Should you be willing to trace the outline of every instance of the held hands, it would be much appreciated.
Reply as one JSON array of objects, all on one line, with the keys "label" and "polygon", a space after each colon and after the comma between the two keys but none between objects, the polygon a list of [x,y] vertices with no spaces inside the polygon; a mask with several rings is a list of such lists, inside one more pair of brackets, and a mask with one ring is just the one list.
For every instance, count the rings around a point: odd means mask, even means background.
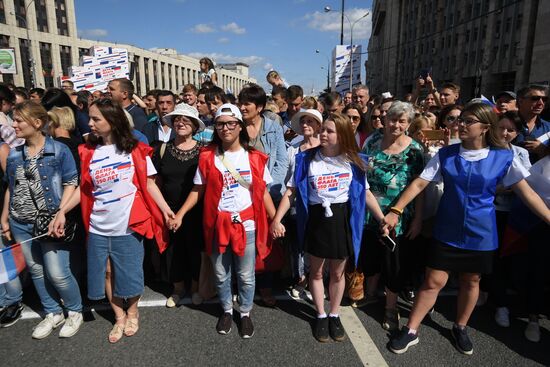
[{"label": "held hands", "polygon": [[384,217],[384,221],[381,223],[384,223],[383,227],[383,231],[387,231],[388,233],[396,227],[399,221],[399,217],[396,213],[390,212]]},{"label": "held hands", "polygon": [[284,237],[285,235],[286,229],[282,223],[273,221],[270,227],[270,234],[271,234],[273,238],[277,238]]}]

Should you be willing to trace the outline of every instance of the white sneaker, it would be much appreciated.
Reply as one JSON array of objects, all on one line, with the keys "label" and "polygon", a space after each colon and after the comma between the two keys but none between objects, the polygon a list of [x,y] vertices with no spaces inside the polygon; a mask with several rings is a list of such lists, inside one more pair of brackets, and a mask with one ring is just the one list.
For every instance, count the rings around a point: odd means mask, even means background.
[{"label": "white sneaker", "polygon": [[177,306],[179,302],[180,298],[180,296],[176,294],[173,294],[167,299],[166,303],[166,307],[168,308],[172,308]]},{"label": "white sneaker", "polygon": [[57,314],[49,313],[34,329],[32,334],[32,338],[37,339],[42,339],[47,337],[54,329],[58,327],[65,322],[65,318],[63,313]]},{"label": "white sneaker", "polygon": [[529,321],[524,333],[527,340],[531,341],[532,342],[539,342],[540,340],[540,327],[538,321]]},{"label": "white sneaker", "polygon": [[495,316],[495,321],[498,325],[502,327],[506,327],[506,328],[510,326],[510,322],[509,311],[507,307],[499,307],[496,309]]},{"label": "white sneaker", "polygon": [[69,311],[69,314],[67,318],[65,323],[61,329],[59,335],[60,338],[67,338],[71,337],[76,334],[83,323],[83,318],[82,313],[78,312]]}]

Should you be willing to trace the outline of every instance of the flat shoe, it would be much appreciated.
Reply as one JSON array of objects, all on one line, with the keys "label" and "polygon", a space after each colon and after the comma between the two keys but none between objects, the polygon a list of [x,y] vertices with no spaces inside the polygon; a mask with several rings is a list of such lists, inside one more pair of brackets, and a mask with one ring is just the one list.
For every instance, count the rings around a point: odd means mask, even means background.
[{"label": "flat shoe", "polygon": [[139,329],[139,315],[137,312],[134,317],[130,317],[130,315],[128,312],[128,316],[124,327],[124,335],[128,337],[130,337],[135,335]]},{"label": "flat shoe", "polygon": [[116,343],[121,339],[124,334],[124,325],[122,324],[115,323],[112,329],[109,334],[108,338],[110,343]]}]

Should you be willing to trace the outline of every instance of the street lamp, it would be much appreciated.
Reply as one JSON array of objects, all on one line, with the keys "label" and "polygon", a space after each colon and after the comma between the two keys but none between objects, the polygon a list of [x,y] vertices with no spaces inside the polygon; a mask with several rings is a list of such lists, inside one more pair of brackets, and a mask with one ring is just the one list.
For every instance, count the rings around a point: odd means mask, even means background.
[{"label": "street lamp", "polygon": [[[327,73],[327,91],[331,92],[330,79],[330,67],[331,65],[330,60],[326,54],[322,54],[326,57],[327,61],[327,69],[326,67]],[[320,50],[317,49],[315,50],[316,54],[321,54]],[[324,68],[323,66],[322,69]]]},{"label": "street lamp", "polygon": [[[11,11],[10,14],[21,20],[24,24],[26,29],[26,38],[28,47],[29,57],[29,61],[31,69],[31,87],[34,88],[36,81],[36,75],[35,62],[33,56],[32,47],[29,34],[29,29],[27,19]],[[28,10],[31,4],[34,3],[34,0],[30,0],[25,7],[25,16],[28,16]]]},{"label": "street lamp", "polygon": [[[354,27],[358,22],[366,17],[371,13],[368,11],[362,16],[357,19],[353,22],[350,19],[342,10],[342,16],[346,18],[350,25],[350,76],[349,89],[350,93],[352,91],[353,81],[353,55],[354,51],[353,42],[353,31]],[[333,10],[328,6],[325,6],[324,10],[325,14]]]}]

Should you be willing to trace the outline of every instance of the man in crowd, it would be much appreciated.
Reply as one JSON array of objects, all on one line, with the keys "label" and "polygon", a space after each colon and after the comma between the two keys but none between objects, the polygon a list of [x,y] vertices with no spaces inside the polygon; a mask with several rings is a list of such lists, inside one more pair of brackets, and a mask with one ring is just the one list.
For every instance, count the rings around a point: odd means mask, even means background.
[{"label": "man in crowd", "polygon": [[132,98],[134,94],[134,86],[132,82],[125,78],[117,78],[108,83],[108,92],[113,101],[117,103],[128,112],[129,112],[133,119],[135,129],[142,131],[147,122],[147,117],[144,111],[138,106],[132,103]]},{"label": "man in crowd", "polygon": [[0,85],[0,138],[12,148],[14,148],[23,144],[24,140],[16,137],[15,129],[12,126],[13,121],[12,118],[12,110],[15,104],[15,93],[6,86],[4,85]]},{"label": "man in crowd", "polygon": [[[439,89],[439,98],[440,104],[442,108],[453,104],[457,104],[460,94],[460,86],[454,83],[444,83]],[[437,94],[436,97],[437,99]]]},{"label": "man in crowd", "polygon": [[331,92],[326,94],[323,100],[324,108],[326,114],[333,113],[338,112],[336,113],[341,113],[344,107],[341,96],[338,92]]},{"label": "man in crowd", "polygon": [[292,118],[295,114],[299,112],[302,106],[304,93],[302,88],[298,85],[291,85],[287,90],[287,96],[286,100],[287,104],[287,111],[280,114],[283,121],[284,127],[283,126],[285,139],[288,143],[298,135],[291,129],[291,122]]},{"label": "man in crowd", "polygon": [[362,113],[367,113],[368,111],[368,104],[370,96],[369,93],[369,88],[365,85],[358,85],[353,88],[352,93],[352,99],[354,102],[359,104],[363,109]]},{"label": "man in crowd", "polygon": [[352,103],[353,99],[353,97],[352,92],[346,92],[343,99],[344,105],[345,106],[346,106]]},{"label": "man in crowd", "polygon": [[510,111],[517,111],[516,97],[516,93],[509,91],[503,91],[496,95],[495,100],[496,106],[500,114]]},{"label": "man in crowd", "polygon": [[288,109],[286,98],[287,100],[287,89],[281,86],[274,86],[272,90],[272,98],[275,103],[279,109],[279,113],[287,112],[287,107]]},{"label": "man in crowd", "polygon": [[73,92],[74,90],[74,83],[70,80],[63,80],[61,85],[61,89],[62,89],[65,91]]},{"label": "man in crowd", "polygon": [[518,113],[523,122],[523,130],[521,130],[513,143],[522,146],[529,151],[531,163],[534,163],[541,158],[544,151],[544,144],[538,138],[550,132],[550,122],[543,120],[540,116],[548,99],[548,88],[538,85],[532,85],[519,89],[517,95]]},{"label": "man in crowd", "polygon": [[144,127],[142,131],[151,145],[156,141],[167,142],[171,140],[175,137],[175,133],[173,129],[165,123],[163,117],[175,110],[176,96],[170,91],[166,90],[162,90],[157,92],[156,101],[156,112],[157,118],[147,123]]},{"label": "man in crowd", "polygon": [[37,87],[35,88],[30,89],[29,94],[29,98],[39,103],[40,103],[45,92],[46,91],[42,88]]}]

